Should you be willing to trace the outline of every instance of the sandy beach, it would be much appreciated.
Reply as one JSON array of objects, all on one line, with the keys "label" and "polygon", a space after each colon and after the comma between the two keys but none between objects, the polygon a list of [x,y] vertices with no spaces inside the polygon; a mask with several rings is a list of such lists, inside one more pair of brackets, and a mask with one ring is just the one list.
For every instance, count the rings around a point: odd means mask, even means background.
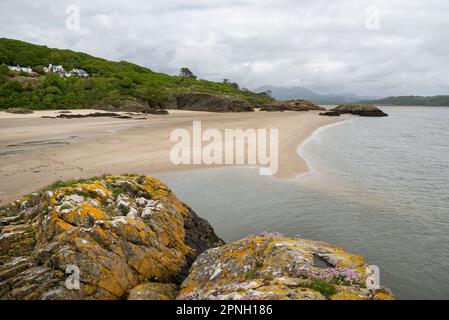
[{"label": "sandy beach", "polygon": [[[62,119],[46,119],[40,117],[58,115],[56,111],[39,111],[32,114],[19,115],[0,112],[0,205],[15,200],[20,196],[37,190],[59,179],[76,179],[105,174],[133,173],[155,175],[159,172],[203,168],[208,166],[202,165],[188,165],[176,166],[172,164],[169,157],[170,151],[174,144],[170,142],[170,134],[174,129],[181,128],[191,130],[193,120],[200,120],[204,129],[215,128],[220,130],[238,128],[244,129],[279,128],[279,169],[276,176],[280,178],[292,178],[308,169],[307,164],[297,155],[297,147],[318,128],[338,121],[338,119],[318,116],[318,112],[295,112],[273,113],[260,112],[250,113],[215,113],[171,110],[169,115],[153,115],[131,119],[100,118]],[[87,114],[96,110],[71,110],[77,114]]]}]

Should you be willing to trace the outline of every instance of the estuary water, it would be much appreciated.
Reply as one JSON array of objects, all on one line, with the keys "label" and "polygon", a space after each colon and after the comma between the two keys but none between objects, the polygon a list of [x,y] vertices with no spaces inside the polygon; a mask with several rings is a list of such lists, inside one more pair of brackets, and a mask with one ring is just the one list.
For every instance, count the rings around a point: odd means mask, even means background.
[{"label": "estuary water", "polygon": [[381,283],[389,287],[398,299],[449,299],[449,107],[386,107],[382,110],[390,114],[389,118],[371,118],[351,117],[337,124],[320,129],[298,149],[311,168],[310,172],[291,180],[283,180],[258,175],[258,170],[254,168],[223,168],[161,174],[157,175],[172,188],[182,200],[191,205],[198,214],[208,220],[223,239],[233,241],[254,233],[265,231],[276,231],[289,235],[330,242],[365,257],[369,264],[378,265],[381,271]]}]

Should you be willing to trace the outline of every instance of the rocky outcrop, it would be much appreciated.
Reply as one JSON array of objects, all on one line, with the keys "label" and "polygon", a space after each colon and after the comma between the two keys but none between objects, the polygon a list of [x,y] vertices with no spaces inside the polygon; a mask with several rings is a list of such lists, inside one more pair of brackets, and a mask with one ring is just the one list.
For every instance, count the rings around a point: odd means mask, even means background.
[{"label": "rocky outcrop", "polygon": [[282,103],[278,102],[271,104],[262,106],[260,109],[260,111],[265,112],[275,112],[294,111],[309,111],[308,109],[300,107],[294,108],[296,109],[291,109],[289,105]]},{"label": "rocky outcrop", "polygon": [[195,214],[190,207],[180,201],[167,186],[155,178],[135,175],[107,176],[85,180],[56,183],[41,191],[25,196],[0,210],[0,299],[124,299],[135,300],[204,299],[296,299],[300,300],[349,299],[394,299],[388,289],[368,290],[365,285],[367,264],[362,257],[348,253],[341,248],[329,244],[270,233],[254,236],[226,245],[215,233],[209,223]]},{"label": "rocky outcrop", "polygon": [[[122,176],[110,176],[66,183],[57,183],[42,191],[28,195],[0,210],[0,299],[111,299],[149,297],[172,298],[173,284],[179,283],[184,279],[191,264],[200,253],[209,248],[223,244],[206,221],[200,218],[176,197],[169,188],[156,179],[143,176],[126,175]],[[67,285],[66,281],[77,282],[73,276],[79,273],[79,289]]]},{"label": "rocky outcrop", "polygon": [[189,276],[182,284],[178,299],[223,299],[270,300],[274,299],[315,300],[329,299],[334,300],[346,299],[350,300],[359,299],[363,300],[376,299],[394,299],[387,289],[381,289],[373,291],[367,289],[365,285],[367,265],[362,257],[346,252],[341,248],[325,243],[295,238],[291,238],[276,234],[262,234],[264,235],[250,237],[225,246],[208,250],[197,258],[191,269]]},{"label": "rocky outcrop", "polygon": [[304,108],[308,110],[324,111],[326,109],[310,101],[306,100],[296,99],[298,100],[291,100],[287,101],[287,104],[292,108]]},{"label": "rocky outcrop", "polygon": [[200,93],[191,93],[187,94],[181,94],[175,97],[175,99],[167,103],[166,108],[169,109],[189,110],[196,111],[223,112],[250,112],[254,111],[250,103],[245,100],[222,96]]},{"label": "rocky outcrop", "polygon": [[349,114],[358,115],[364,117],[387,117],[388,115],[378,108],[374,106],[370,105],[340,105],[330,111],[336,112],[340,114]]},{"label": "rocky outcrop", "polygon": [[105,106],[99,108],[109,111],[118,112],[130,112],[135,113],[166,115],[169,112],[157,104],[144,103],[136,100],[117,100],[112,103]]},{"label": "rocky outcrop", "polygon": [[340,115],[340,113],[336,111],[328,111],[326,112],[321,113],[318,115],[323,116],[328,116],[339,117]]},{"label": "rocky outcrop", "polygon": [[295,111],[300,111],[321,110],[325,110],[325,109],[309,101],[305,100],[290,100],[288,101],[280,101],[274,102],[270,104],[265,105],[260,108],[260,111],[272,112]]}]

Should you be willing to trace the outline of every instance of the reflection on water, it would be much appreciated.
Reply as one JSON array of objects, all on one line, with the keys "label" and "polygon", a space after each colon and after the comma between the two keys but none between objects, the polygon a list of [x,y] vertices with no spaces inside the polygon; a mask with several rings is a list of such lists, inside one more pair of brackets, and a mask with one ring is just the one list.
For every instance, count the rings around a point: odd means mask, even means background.
[{"label": "reflection on water", "polygon": [[331,242],[366,257],[369,263],[378,265],[381,270],[381,281],[392,289],[399,298],[449,298],[449,125],[449,108],[385,108],[391,117],[382,119],[358,118],[319,131],[302,150],[314,170],[312,174],[303,176],[296,180],[289,181],[259,176],[257,169],[239,168],[225,168],[163,174],[158,175],[179,195],[182,200],[188,203],[203,217],[210,221],[220,236],[229,242],[260,231],[277,231],[290,235]]}]

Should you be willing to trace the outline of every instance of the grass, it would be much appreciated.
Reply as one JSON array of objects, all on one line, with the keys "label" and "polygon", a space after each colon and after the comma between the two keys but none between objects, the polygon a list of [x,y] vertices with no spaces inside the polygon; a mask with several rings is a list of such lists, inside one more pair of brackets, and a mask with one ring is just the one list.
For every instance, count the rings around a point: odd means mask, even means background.
[{"label": "grass", "polygon": [[114,198],[117,198],[118,196],[119,195],[125,192],[124,191],[123,189],[119,187],[115,187],[112,191]]},{"label": "grass", "polygon": [[70,205],[66,204],[64,205],[62,205],[60,209],[62,210],[71,209],[72,207]]},{"label": "grass", "polygon": [[100,200],[101,205],[104,206],[108,206],[108,200],[109,199],[102,197]]},{"label": "grass", "polygon": [[328,298],[333,295],[337,293],[337,291],[336,287],[332,284],[324,280],[320,279],[313,279],[311,285],[308,287],[311,289],[319,292]]},{"label": "grass", "polygon": [[259,277],[259,273],[258,275],[257,270],[252,267],[251,269],[246,272],[245,277],[247,280],[251,280],[255,279]]},{"label": "grass", "polygon": [[80,182],[80,180],[70,180],[62,181],[64,180],[59,180],[51,184],[43,189],[45,191],[53,191],[60,188],[66,187],[70,187]]},{"label": "grass", "polygon": [[[260,272],[258,272],[259,269],[263,267],[264,263],[258,257],[254,257],[255,262],[254,263],[248,271],[246,272],[245,277],[247,279],[252,280],[250,279],[255,279],[260,277]],[[272,275],[269,275],[265,276],[269,278]]]}]

